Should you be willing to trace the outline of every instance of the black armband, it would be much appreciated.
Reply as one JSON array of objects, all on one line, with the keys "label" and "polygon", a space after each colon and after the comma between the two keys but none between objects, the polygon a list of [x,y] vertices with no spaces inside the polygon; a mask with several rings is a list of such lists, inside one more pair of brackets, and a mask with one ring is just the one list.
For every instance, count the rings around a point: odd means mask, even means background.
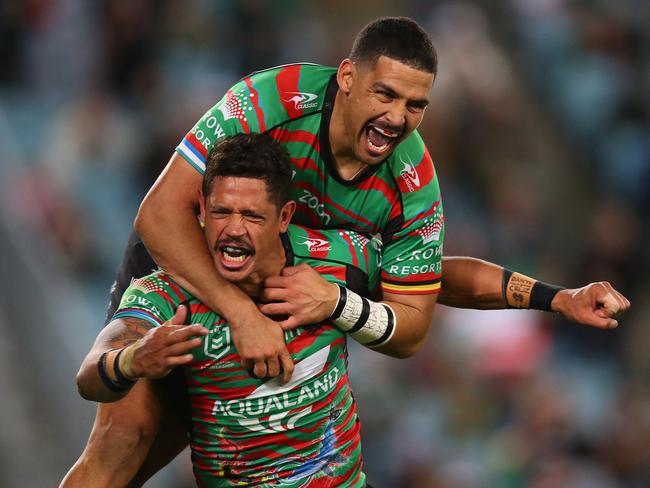
[{"label": "black armband", "polygon": [[535,280],[522,274],[504,268],[503,272],[502,287],[502,292],[508,308],[533,309],[545,311],[551,311],[551,303],[557,292],[565,288]]},{"label": "black armband", "polygon": [[566,288],[538,281],[534,285],[531,293],[530,302],[530,308],[533,309],[545,311],[551,311],[551,303],[557,293]]},{"label": "black armband", "polygon": [[118,393],[123,392],[132,387],[135,382],[134,380],[130,380],[124,376],[119,367],[119,356],[122,351],[121,349],[114,359],[113,370],[117,380],[113,380],[109,375],[106,368],[106,357],[108,353],[113,351],[105,351],[100,357],[98,361],[98,370],[100,378],[106,387],[112,391]]}]

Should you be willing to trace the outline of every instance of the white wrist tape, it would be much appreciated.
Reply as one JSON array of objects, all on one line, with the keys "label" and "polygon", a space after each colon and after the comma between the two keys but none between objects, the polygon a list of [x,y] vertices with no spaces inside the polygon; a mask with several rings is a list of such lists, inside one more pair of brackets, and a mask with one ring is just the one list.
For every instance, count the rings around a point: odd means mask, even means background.
[{"label": "white wrist tape", "polygon": [[339,297],[337,305],[330,318],[341,331],[349,334],[358,342],[368,347],[378,347],[383,345],[391,339],[396,327],[396,319],[394,311],[388,305],[371,301],[339,285]]}]

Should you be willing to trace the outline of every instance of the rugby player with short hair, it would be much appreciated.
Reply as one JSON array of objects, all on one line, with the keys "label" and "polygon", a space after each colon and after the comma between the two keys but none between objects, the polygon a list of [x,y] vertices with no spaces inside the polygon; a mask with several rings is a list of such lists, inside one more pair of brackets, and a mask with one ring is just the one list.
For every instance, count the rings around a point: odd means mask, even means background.
[{"label": "rugby player with short hair", "polygon": [[[233,340],[245,366],[258,377],[281,375],[282,382],[288,382],[294,367],[285,345],[283,329],[321,321],[335,314],[342,328],[365,334],[372,330],[374,340],[364,336],[379,351],[399,357],[411,356],[425,340],[437,299],[442,304],[472,308],[527,307],[559,312],[582,323],[604,328],[617,326],[614,315],[626,310],[630,304],[607,283],[592,284],[576,290],[561,290],[475,258],[442,258],[444,219],[436,171],[418,131],[437,71],[437,56],[429,38],[416,22],[399,16],[373,21],[358,34],[349,57],[343,60],[337,69],[311,64],[294,64],[257,72],[237,82],[182,140],[168,164],[143,201],[134,226],[154,260],[149,259],[143,244],[132,237],[111,298],[115,307],[131,278],[149,273],[154,261],[185,289],[229,321]],[[258,307],[241,290],[224,280],[211,265],[212,259],[196,217],[197,197],[206,160],[217,141],[238,133],[266,133],[284,145],[292,160],[291,198],[297,202],[294,222],[318,229],[346,229],[379,235],[384,243],[381,268],[381,299],[394,313],[393,325],[368,323],[361,299],[326,281],[307,266],[292,266],[268,280],[261,299],[271,302]],[[153,400],[152,385],[145,383],[116,404],[100,405],[89,444],[68,477],[66,486],[85,486],[71,480],[103,479],[113,466],[135,467],[128,462],[130,449],[152,435],[164,436],[142,407]],[[288,315],[278,323],[261,313]],[[166,452],[150,468],[154,471],[165,463]],[[322,239],[316,232],[313,246]],[[167,444],[155,441],[155,449]],[[392,327],[392,335],[381,338]],[[158,459],[153,451],[150,460]]]},{"label": "rugby player with short hair", "polygon": [[[280,485],[286,487],[331,486],[366,487],[361,458],[360,427],[347,373],[346,335],[331,320],[285,332],[285,340],[295,366],[292,381],[282,385],[277,378],[258,379],[247,372],[232,342],[229,322],[195,298],[162,270],[133,281],[125,293],[113,320],[104,328],[82,365],[78,377],[79,392],[89,400],[108,402],[121,399],[139,378],[162,378],[178,365],[185,365],[191,417],[190,434],[194,472],[199,487]],[[288,200],[291,171],[288,155],[280,145],[264,134],[243,134],[221,141],[208,158],[201,201],[201,219],[217,273],[256,300],[261,296],[265,279],[279,274],[284,267],[300,264],[312,267],[329,282],[363,293],[378,284],[378,263],[382,243],[352,231],[324,230],[319,248],[303,246],[313,236],[309,230],[290,223],[296,202]]]}]

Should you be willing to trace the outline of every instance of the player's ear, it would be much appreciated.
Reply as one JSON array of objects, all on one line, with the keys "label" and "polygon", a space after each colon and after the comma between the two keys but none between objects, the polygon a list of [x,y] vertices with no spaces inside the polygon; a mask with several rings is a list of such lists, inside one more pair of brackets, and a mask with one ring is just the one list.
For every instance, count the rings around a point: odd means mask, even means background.
[{"label": "player's ear", "polygon": [[287,228],[296,209],[296,205],[295,201],[291,200],[286,203],[282,208],[280,212],[280,232],[286,232]]},{"label": "player's ear", "polygon": [[343,93],[347,95],[350,93],[354,80],[356,73],[356,67],[352,61],[348,57],[340,63],[337,73],[337,81],[339,88]]}]

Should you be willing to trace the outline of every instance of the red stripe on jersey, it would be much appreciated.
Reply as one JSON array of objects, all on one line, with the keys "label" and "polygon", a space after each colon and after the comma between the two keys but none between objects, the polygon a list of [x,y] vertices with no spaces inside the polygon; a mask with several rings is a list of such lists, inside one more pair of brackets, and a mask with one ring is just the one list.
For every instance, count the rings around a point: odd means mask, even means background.
[{"label": "red stripe on jersey", "polygon": [[[355,221],[365,225],[365,227],[358,225],[352,229],[363,232],[375,232],[379,229],[376,224],[372,222],[336,203],[327,195],[323,196],[313,185],[305,182],[298,182],[293,185],[293,189],[303,189],[307,190],[321,201],[326,203],[335,208],[342,213],[350,217],[345,223],[355,225]],[[314,214],[313,210],[306,205],[299,202],[297,202],[298,208],[303,207],[305,210],[305,215],[309,215]],[[316,220],[315,221],[320,225],[320,221]],[[332,229],[332,224],[327,226]]]},{"label": "red stripe on jersey", "polygon": [[299,100],[298,84],[300,75],[300,65],[292,65],[284,68],[279,71],[275,79],[280,99],[288,115],[291,119],[300,117],[303,113],[302,108],[298,108],[299,104],[294,97],[298,97],[297,100]]},{"label": "red stripe on jersey", "polygon": [[259,104],[260,99],[259,94],[252,85],[252,81],[250,77],[249,77],[244,80],[249,90],[250,94],[249,100],[252,104],[255,110],[256,115],[259,126],[259,133],[265,132],[266,128],[265,124],[264,113]]},{"label": "red stripe on jersey", "polygon": [[345,274],[345,267],[339,265],[337,266],[314,266],[314,268],[318,273],[323,274],[329,274],[344,282],[346,277]]},{"label": "red stripe on jersey", "polygon": [[[351,239],[347,233],[343,232],[344,233],[340,233],[341,237],[346,241],[350,250],[350,253],[352,257],[352,264],[356,267],[358,267],[358,261],[356,249]],[[367,268],[367,259],[366,260],[366,270]],[[367,258],[367,254],[366,257]]]},{"label": "red stripe on jersey", "polygon": [[308,238],[304,243],[307,247],[310,256],[315,258],[326,259],[331,249],[331,246],[326,237],[322,232],[312,229],[304,228]]},{"label": "red stripe on jersey", "polygon": [[[191,303],[190,305],[189,303],[190,312],[191,314],[208,313],[210,312],[210,310],[205,304],[201,303]],[[219,323],[224,323],[225,321],[220,319]]]},{"label": "red stripe on jersey", "polygon": [[396,218],[401,214],[401,202],[398,191],[393,187],[389,185],[381,178],[375,175],[355,185],[359,188],[366,191],[380,191],[388,201],[391,207],[389,215],[389,220]]},{"label": "red stripe on jersey", "polygon": [[412,285],[421,285],[434,283],[440,281],[441,273],[436,273],[432,272],[412,274],[406,277],[398,277],[389,275],[382,271],[381,276],[382,281],[389,283]]},{"label": "red stripe on jersey", "polygon": [[425,151],[422,158],[418,164],[417,167],[418,174],[420,179],[421,187],[427,187],[432,180],[434,179],[435,175],[435,170],[434,165],[428,150],[425,146]]},{"label": "red stripe on jersey", "polygon": [[162,274],[158,276],[162,281],[166,282],[172,289],[175,293],[180,301],[182,302],[188,299],[190,297],[182,293],[182,292],[179,286],[172,281],[169,277],[164,274]]},{"label": "red stripe on jersey", "polygon": [[208,155],[208,150],[198,139],[192,132],[191,132],[186,135],[185,140],[190,144],[206,159]]},{"label": "red stripe on jersey", "polygon": [[[244,398],[251,394],[257,389],[258,385],[254,384],[247,386],[238,386],[237,388],[229,387],[220,387],[223,382],[217,383],[220,379],[216,379],[212,383],[202,382],[198,381],[188,381],[189,387],[199,387],[205,391],[196,395],[192,395],[193,399],[192,403],[200,407],[202,398],[206,402],[210,395],[217,395],[220,401],[225,401]],[[246,380],[252,378],[247,374],[244,375],[228,377],[228,382],[233,381],[233,382]],[[206,376],[202,376],[205,382]]]},{"label": "red stripe on jersey", "polygon": [[320,144],[318,139],[318,135],[304,130],[289,130],[283,127],[279,127],[269,131],[268,134],[274,139],[282,143],[293,142],[299,142],[309,144],[316,152],[320,154]]},{"label": "red stripe on jersey", "polygon": [[317,175],[321,182],[325,182],[325,176],[322,170],[312,158],[290,158],[295,167],[300,170],[310,170],[316,172]]}]

